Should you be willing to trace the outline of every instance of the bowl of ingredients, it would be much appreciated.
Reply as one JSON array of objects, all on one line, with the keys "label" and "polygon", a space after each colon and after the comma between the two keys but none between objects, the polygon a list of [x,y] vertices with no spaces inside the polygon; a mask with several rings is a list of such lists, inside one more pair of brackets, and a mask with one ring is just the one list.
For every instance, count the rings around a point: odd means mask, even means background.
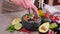
[{"label": "bowl of ingredients", "polygon": [[39,15],[29,14],[27,14],[23,16],[22,19],[23,28],[27,29],[28,30],[33,31],[37,30],[37,29],[41,22],[41,17],[37,16]]}]

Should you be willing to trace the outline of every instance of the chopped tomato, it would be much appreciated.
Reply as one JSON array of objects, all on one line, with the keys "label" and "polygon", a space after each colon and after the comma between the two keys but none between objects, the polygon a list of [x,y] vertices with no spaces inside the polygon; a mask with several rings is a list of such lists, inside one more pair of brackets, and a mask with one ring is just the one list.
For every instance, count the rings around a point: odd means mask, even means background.
[{"label": "chopped tomato", "polygon": [[24,18],[25,21],[28,21],[28,17],[26,15]]}]

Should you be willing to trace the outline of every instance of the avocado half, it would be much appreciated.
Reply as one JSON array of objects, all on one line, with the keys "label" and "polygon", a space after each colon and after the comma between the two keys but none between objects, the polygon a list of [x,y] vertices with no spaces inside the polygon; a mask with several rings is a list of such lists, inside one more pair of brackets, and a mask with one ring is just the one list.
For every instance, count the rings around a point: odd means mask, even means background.
[{"label": "avocado half", "polygon": [[49,22],[45,22],[47,23],[44,23],[40,26],[39,26],[38,30],[40,31],[38,32],[45,33],[49,30]]}]

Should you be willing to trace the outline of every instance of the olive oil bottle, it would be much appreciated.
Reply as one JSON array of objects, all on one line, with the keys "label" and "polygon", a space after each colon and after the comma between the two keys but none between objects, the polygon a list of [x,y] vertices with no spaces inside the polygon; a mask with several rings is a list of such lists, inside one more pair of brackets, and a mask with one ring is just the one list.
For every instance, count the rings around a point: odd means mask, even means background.
[{"label": "olive oil bottle", "polygon": [[43,7],[42,2],[39,1],[38,11],[39,15],[40,16],[44,16],[44,13],[42,9]]}]

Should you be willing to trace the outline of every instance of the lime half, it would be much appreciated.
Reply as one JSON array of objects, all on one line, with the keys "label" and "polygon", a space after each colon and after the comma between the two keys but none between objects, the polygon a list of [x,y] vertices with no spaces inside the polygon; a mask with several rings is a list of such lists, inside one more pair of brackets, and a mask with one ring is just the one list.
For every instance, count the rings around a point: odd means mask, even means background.
[{"label": "lime half", "polygon": [[22,24],[20,23],[16,23],[18,24],[15,24],[14,28],[17,30],[20,30],[22,28]]},{"label": "lime half", "polygon": [[18,24],[17,23],[21,22],[21,18],[15,18],[14,20],[13,18],[12,25]]}]

